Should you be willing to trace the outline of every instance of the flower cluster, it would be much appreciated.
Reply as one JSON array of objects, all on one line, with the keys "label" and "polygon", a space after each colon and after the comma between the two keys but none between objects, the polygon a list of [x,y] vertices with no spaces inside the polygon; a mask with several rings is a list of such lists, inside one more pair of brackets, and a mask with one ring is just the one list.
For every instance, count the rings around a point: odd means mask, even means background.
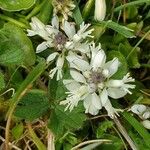
[{"label": "flower cluster", "polygon": [[150,119],[150,107],[146,106],[142,104],[136,104],[132,106],[130,110],[137,115],[142,119],[142,123],[145,128],[150,129],[150,120],[147,119]]},{"label": "flower cluster", "polygon": [[[57,75],[57,80],[63,79],[63,72],[64,60],[68,63],[69,68],[72,79],[67,79],[63,80],[63,82],[68,91],[66,99],[60,102],[61,105],[67,105],[65,110],[69,109],[71,111],[78,105],[79,101],[83,101],[83,104],[85,108],[85,113],[89,113],[93,115],[97,115],[102,108],[104,107],[108,113],[109,117],[113,118],[118,115],[116,109],[111,105],[110,98],[116,99],[120,98],[124,96],[128,93],[131,94],[130,89],[134,89],[135,85],[131,84],[135,80],[127,73],[121,80],[113,79],[113,75],[117,72],[120,64],[119,60],[116,57],[110,61],[106,62],[106,55],[100,44],[97,47],[93,40],[91,43],[88,39],[93,37],[91,34],[94,29],[88,29],[91,24],[84,24],[84,22],[80,25],[79,30],[76,30],[75,23],[69,22],[67,21],[67,17],[61,24],[55,12],[55,16],[52,18],[51,25],[45,25],[37,18],[33,16],[31,24],[31,29],[27,30],[29,36],[33,36],[37,35],[41,37],[44,41],[36,47],[36,53],[39,53],[43,51],[48,48],[52,48],[52,52],[47,58],[47,63],[55,61],[56,67],[50,70],[49,75],[52,79],[56,73]],[[54,2],[60,3],[65,2],[57,0]]]},{"label": "flower cluster", "polygon": [[36,53],[39,53],[43,51],[49,47],[49,48],[53,48],[56,50],[51,54],[49,55],[47,59],[47,62],[51,62],[52,60],[57,59],[56,63],[56,67],[54,69],[50,71],[50,76],[52,79],[54,75],[57,71],[57,80],[58,80],[62,78],[62,70],[64,62],[65,57],[68,53],[70,51],[74,51],[83,53],[87,55],[90,53],[88,41],[84,41],[87,37],[91,37],[92,38],[91,34],[93,30],[94,29],[87,30],[90,25],[91,24],[84,24],[84,21],[80,26],[80,28],[77,32],[74,24],[67,21],[64,21],[64,22],[61,28],[60,27],[59,20],[57,16],[54,16],[52,19],[51,25],[44,25],[38,18],[34,17],[32,18],[32,22],[30,23],[31,27],[31,30],[27,29],[28,34],[26,35],[31,36],[33,36],[38,35],[45,40],[43,42],[37,46],[36,51]]}]

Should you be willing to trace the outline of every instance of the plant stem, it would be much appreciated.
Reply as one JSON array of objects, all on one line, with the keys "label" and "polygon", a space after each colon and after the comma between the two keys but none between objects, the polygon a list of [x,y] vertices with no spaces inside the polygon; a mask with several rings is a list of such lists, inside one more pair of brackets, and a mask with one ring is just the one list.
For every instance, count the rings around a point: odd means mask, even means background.
[{"label": "plant stem", "polygon": [[118,129],[123,136],[126,140],[132,149],[133,150],[137,150],[137,148],[132,140],[129,136],[125,128],[123,127],[118,119],[119,118],[115,118],[113,119]]},{"label": "plant stem", "polygon": [[120,11],[120,10],[130,6],[138,5],[143,3],[150,2],[150,0],[139,0],[135,1],[128,3],[125,4],[117,7],[114,9],[114,12]]},{"label": "plant stem", "polygon": [[131,55],[139,45],[140,43],[141,45],[141,43],[148,35],[149,33],[150,35],[150,30],[145,33],[145,34],[138,42],[133,48],[130,52],[126,58],[128,60]]},{"label": "plant stem", "polygon": [[27,30],[28,26],[27,25],[21,22],[10,17],[6,16],[2,14],[0,14],[0,19],[1,19],[12,22],[13,23],[21,27],[22,28],[26,28]]}]

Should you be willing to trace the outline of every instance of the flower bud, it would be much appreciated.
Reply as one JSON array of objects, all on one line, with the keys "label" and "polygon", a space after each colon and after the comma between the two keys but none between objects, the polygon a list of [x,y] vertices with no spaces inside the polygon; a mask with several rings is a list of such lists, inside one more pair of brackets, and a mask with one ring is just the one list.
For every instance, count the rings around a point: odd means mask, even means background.
[{"label": "flower bud", "polygon": [[95,8],[94,19],[98,21],[103,21],[105,17],[106,13],[106,4],[105,0],[95,0]]},{"label": "flower bud", "polygon": [[146,129],[150,129],[150,121],[148,120],[144,120],[142,123],[143,125]]}]

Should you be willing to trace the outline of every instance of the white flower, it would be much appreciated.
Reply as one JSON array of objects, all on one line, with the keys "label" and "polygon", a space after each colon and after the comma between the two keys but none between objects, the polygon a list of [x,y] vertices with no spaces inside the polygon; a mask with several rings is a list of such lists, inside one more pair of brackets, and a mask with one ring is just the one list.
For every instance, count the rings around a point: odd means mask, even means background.
[{"label": "white flower", "polygon": [[88,37],[92,37],[90,34],[92,33],[93,29],[87,30],[87,28],[91,25],[89,24],[84,24],[84,21],[80,26],[80,28],[77,32],[73,23],[69,23],[68,21],[64,21],[64,23],[62,29],[60,29],[59,20],[57,16],[54,16],[52,19],[51,25],[44,25],[38,18],[34,17],[32,18],[31,29],[32,30],[27,30],[28,32],[28,36],[31,36],[38,35],[44,39],[45,41],[38,45],[36,49],[36,53],[39,53],[43,51],[49,47],[50,48],[52,48],[53,47],[56,51],[48,56],[47,61],[48,63],[56,59],[56,67],[50,71],[50,77],[53,78],[54,74],[57,73],[57,80],[61,79],[62,77],[62,70],[64,62],[65,56],[66,55],[68,55],[68,52],[71,51],[78,51],[78,52],[86,54],[88,57],[90,52],[89,45],[89,43],[85,39]]},{"label": "white flower", "polygon": [[[132,94],[131,93],[128,89],[133,89],[135,86],[128,83],[135,81],[128,75],[124,76],[122,80],[114,80],[109,78],[116,73],[118,69],[119,63],[118,59],[116,58],[106,63],[106,56],[100,45],[96,47],[94,43],[91,46],[91,60],[89,64],[89,62],[82,59],[82,57],[72,53],[71,52],[69,56],[67,56],[67,60],[69,61],[70,65],[71,68],[70,73],[73,79],[70,83],[69,81],[71,80],[64,80],[64,83],[67,89],[72,93],[71,98],[69,95],[66,100],[61,102],[61,104],[67,104],[66,110],[67,109],[73,110],[72,109],[77,105],[80,100],[83,100],[83,103],[85,108],[85,112],[94,115],[98,114],[99,110],[104,106],[107,111],[109,116],[113,118],[117,113],[113,107],[112,106],[108,97],[113,97],[111,98],[117,99],[122,97],[128,93]],[[84,90],[84,94],[79,94],[83,92]],[[82,86],[82,90],[80,90],[81,88]]]},{"label": "white flower", "polygon": [[106,13],[106,4],[105,0],[95,0],[95,6],[94,19],[99,21],[103,21],[105,17]]}]

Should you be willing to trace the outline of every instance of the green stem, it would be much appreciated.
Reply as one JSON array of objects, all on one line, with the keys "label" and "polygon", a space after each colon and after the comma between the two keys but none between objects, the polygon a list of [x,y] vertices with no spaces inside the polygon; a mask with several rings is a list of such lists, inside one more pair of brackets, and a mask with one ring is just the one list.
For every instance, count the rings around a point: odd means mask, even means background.
[{"label": "green stem", "polygon": [[12,116],[15,109],[17,105],[20,100],[24,95],[30,87],[33,82],[38,78],[45,69],[46,64],[45,61],[40,62],[34,69],[33,69],[22,83],[15,94],[11,101],[10,106],[9,108],[6,116],[8,117],[7,120],[6,127],[5,138],[5,142],[6,150],[9,150],[9,144],[8,146],[9,140],[9,133],[11,122]]},{"label": "green stem", "polygon": [[10,17],[6,16],[2,14],[0,14],[0,19],[1,19],[12,22],[13,23],[21,27],[22,28],[27,28],[29,27],[25,24]]},{"label": "green stem", "polygon": [[141,45],[141,43],[148,35],[149,33],[150,35],[150,30],[147,32],[146,33],[138,42],[133,48],[130,52],[126,58],[128,60],[131,55],[136,49],[139,45],[140,43]]},{"label": "green stem", "polygon": [[148,2],[150,2],[150,0],[139,0],[135,1],[128,3],[125,4],[117,7],[114,9],[114,12],[120,11],[120,10],[130,6],[137,5]]},{"label": "green stem", "polygon": [[44,0],[44,1],[33,9],[25,18],[26,20],[30,20],[29,19],[37,14],[43,6],[47,0]]},{"label": "green stem", "polygon": [[32,125],[28,123],[27,125],[28,127],[29,133],[32,138],[33,141],[39,150],[46,150],[46,147],[45,146],[37,136],[31,126]]}]

